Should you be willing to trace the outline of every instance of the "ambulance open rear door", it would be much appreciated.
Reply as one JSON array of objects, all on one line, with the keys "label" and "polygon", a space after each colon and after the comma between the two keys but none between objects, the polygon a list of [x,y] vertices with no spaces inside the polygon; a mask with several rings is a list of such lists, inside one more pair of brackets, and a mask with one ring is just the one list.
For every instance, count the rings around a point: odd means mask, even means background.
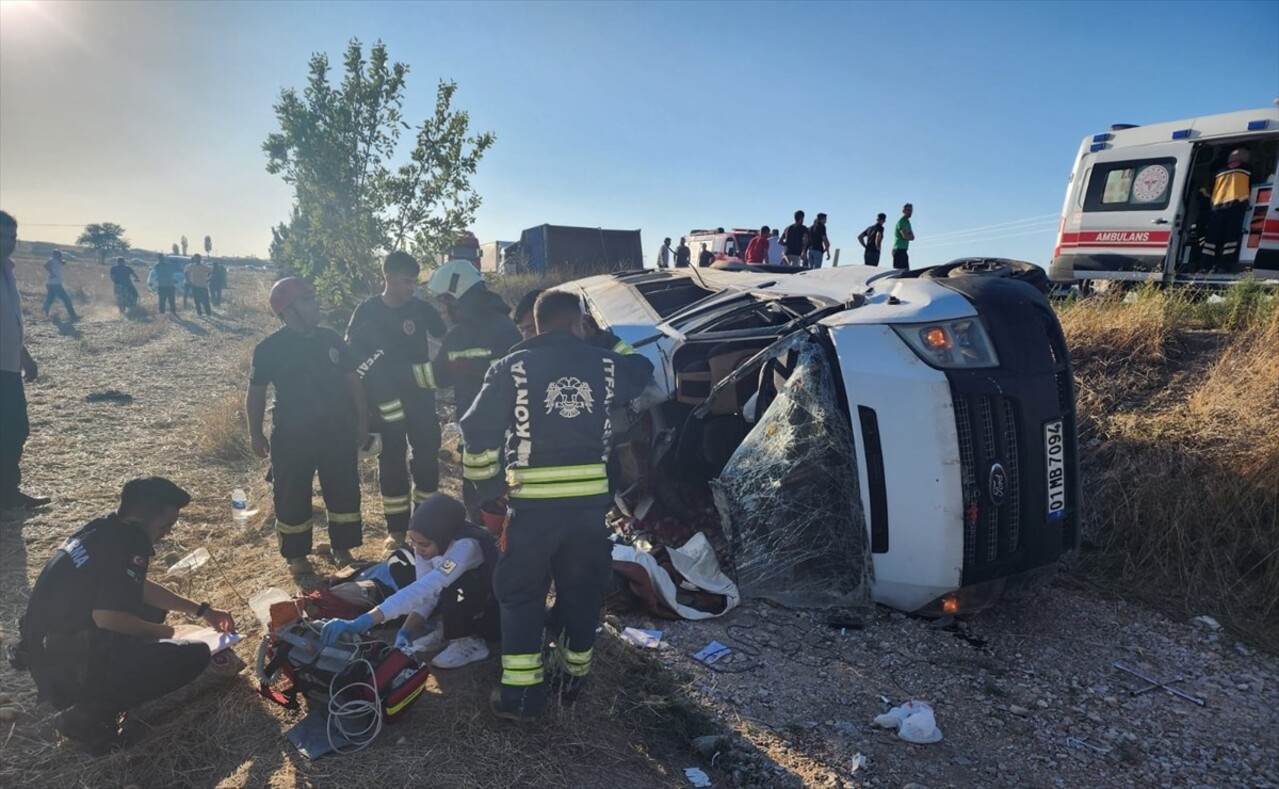
[{"label": "ambulance open rear door", "polygon": [[1069,212],[1064,217],[1057,258],[1073,269],[1075,279],[1158,280],[1172,273],[1180,241],[1181,225],[1185,218],[1184,197],[1186,180],[1190,170],[1193,147],[1188,140],[1097,151],[1086,169],[1083,183],[1076,191]]}]

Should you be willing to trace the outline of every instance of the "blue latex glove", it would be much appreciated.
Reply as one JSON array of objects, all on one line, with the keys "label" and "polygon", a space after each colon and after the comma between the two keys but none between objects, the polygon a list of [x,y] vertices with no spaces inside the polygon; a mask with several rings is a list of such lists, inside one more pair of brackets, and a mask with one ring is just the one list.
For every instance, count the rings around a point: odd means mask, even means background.
[{"label": "blue latex glove", "polygon": [[409,629],[405,628],[402,628],[397,631],[395,638],[394,645],[395,648],[408,648],[414,639]]},{"label": "blue latex glove", "polygon": [[355,634],[363,633],[371,629],[376,624],[371,614],[366,613],[353,620],[331,620],[324,625],[321,632],[321,641],[324,646],[331,646],[343,635],[350,633]]}]

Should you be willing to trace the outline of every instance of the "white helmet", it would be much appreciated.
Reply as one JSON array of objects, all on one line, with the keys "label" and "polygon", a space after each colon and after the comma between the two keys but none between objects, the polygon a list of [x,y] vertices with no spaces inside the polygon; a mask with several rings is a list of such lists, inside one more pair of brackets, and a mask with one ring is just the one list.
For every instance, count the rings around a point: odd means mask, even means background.
[{"label": "white helmet", "polygon": [[459,298],[475,285],[482,282],[482,277],[471,262],[459,259],[449,261],[438,268],[430,277],[427,283],[427,289],[435,296],[451,295],[455,298]]}]

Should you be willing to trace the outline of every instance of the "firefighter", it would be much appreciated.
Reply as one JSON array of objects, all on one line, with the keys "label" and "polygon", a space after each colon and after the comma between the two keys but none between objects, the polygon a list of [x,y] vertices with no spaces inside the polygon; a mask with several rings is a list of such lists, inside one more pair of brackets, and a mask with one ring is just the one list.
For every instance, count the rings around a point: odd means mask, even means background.
[{"label": "firefighter", "polygon": [[[459,419],[468,409],[478,393],[489,365],[506,355],[510,348],[521,340],[520,332],[508,316],[509,308],[499,295],[489,290],[472,264],[464,260],[455,260],[442,265],[430,278],[426,287],[447,312],[453,325],[428,369],[427,382],[434,388],[454,388],[456,415]],[[473,484],[463,479],[463,499],[473,520],[480,520],[478,495]]]},{"label": "firefighter", "polygon": [[1251,199],[1251,173],[1246,168],[1249,153],[1243,149],[1235,149],[1228,154],[1227,166],[1216,175],[1211,193],[1200,190],[1211,199],[1211,207],[1206,226],[1201,269],[1211,268],[1215,272],[1230,272],[1238,261],[1244,218]]},{"label": "firefighter", "polygon": [[[610,331],[600,328],[592,316],[587,315],[584,320],[585,340],[595,347],[607,349],[624,356],[636,353],[635,348]],[[528,292],[522,297],[512,314],[512,318],[523,339],[527,340],[536,335],[534,315],[534,307],[537,299],[545,290],[536,289]]]},{"label": "firefighter", "polygon": [[[294,276],[276,282],[270,293],[270,307],[285,325],[255,346],[246,403],[252,449],[259,457],[271,457],[276,528],[280,549],[294,576],[301,580],[314,574],[307,557],[312,547],[312,487],[317,471],[325,504],[333,558],[340,567],[352,563],[351,549],[362,544],[362,532],[357,452],[369,434],[365,392],[356,371],[356,358],[336,332],[318,326],[321,309],[310,284]],[[263,432],[267,385],[274,385],[275,397],[270,442]]]},{"label": "firefighter", "polygon": [[[610,573],[610,551],[604,519],[611,500],[605,467],[611,440],[610,408],[638,396],[651,378],[652,364],[586,344],[582,303],[576,294],[552,291],[539,296],[534,311],[539,335],[518,345],[490,369],[480,393],[461,422],[465,442],[464,477],[476,484],[486,501],[508,494],[511,516],[506,532],[507,547],[494,572],[494,587],[501,609],[502,682],[489,701],[497,716],[517,721],[538,715],[545,705],[546,693],[542,652],[546,597],[553,579],[562,631],[555,634],[552,681],[564,703],[573,703],[589,670],[603,591]],[[504,458],[505,480],[498,473]]]},{"label": "firefighter", "polygon": [[[441,436],[432,381],[430,338],[443,338],[446,326],[435,308],[415,294],[420,266],[410,254],[397,250],[383,260],[384,292],[361,303],[351,316],[346,338],[362,360],[360,367],[371,402],[376,405],[375,420],[383,444],[379,460],[379,480],[388,533],[387,550],[403,547],[412,508],[438,490]],[[410,472],[414,487],[410,496]]]},{"label": "firefighter", "polygon": [[147,578],[155,543],[171,534],[181,509],[190,503],[190,495],[169,479],[153,477],[130,480],[122,488],[118,510],[96,519],[68,537],[49,560],[36,581],[20,623],[21,639],[8,657],[14,668],[30,670],[41,699],[60,711],[53,722],[56,729],[94,755],[131,744],[120,731],[120,714],[190,684],[210,664],[210,649],[203,643],[174,641],[174,627],[163,623],[169,611],[196,617],[223,633],[236,630],[232,614],[184,597]]}]

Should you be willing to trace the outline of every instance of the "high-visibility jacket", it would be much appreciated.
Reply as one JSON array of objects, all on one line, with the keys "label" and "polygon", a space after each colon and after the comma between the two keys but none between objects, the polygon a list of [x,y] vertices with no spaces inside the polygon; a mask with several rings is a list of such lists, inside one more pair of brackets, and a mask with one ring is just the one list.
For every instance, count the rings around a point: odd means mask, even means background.
[{"label": "high-visibility jacket", "polygon": [[405,415],[398,401],[406,390],[434,388],[423,385],[422,371],[428,368],[430,359],[429,336],[442,337],[445,333],[444,323],[438,312],[428,303],[415,297],[401,307],[393,308],[385,304],[379,294],[360,304],[352,314],[347,330],[346,339],[358,356],[360,373],[370,401],[377,409],[383,419],[389,421],[402,420]]},{"label": "high-visibility jacket", "polygon": [[1220,208],[1240,202],[1247,203],[1251,198],[1250,172],[1242,168],[1228,168],[1218,173],[1215,179],[1212,194],[1212,208]]},{"label": "high-visibility jacket", "polygon": [[495,498],[506,492],[517,506],[597,506],[608,501],[609,489],[606,466],[613,436],[609,410],[637,398],[652,378],[652,364],[640,355],[625,356],[596,347],[562,330],[536,336],[519,344],[488,371],[482,389],[461,422],[464,440],[463,477],[475,484],[484,498]]},{"label": "high-visibility jacket", "polygon": [[597,329],[595,334],[590,343],[597,347],[607,349],[624,356],[635,354],[636,352],[635,348],[612,332],[604,329]]},{"label": "high-visibility jacket", "polygon": [[419,368],[419,384],[431,388],[454,388],[458,416],[465,412],[478,394],[489,366],[506,355],[521,339],[519,331],[509,316],[510,309],[499,296],[480,284],[468,289],[458,301],[456,312],[457,322],[444,338],[440,348],[429,365]]}]

